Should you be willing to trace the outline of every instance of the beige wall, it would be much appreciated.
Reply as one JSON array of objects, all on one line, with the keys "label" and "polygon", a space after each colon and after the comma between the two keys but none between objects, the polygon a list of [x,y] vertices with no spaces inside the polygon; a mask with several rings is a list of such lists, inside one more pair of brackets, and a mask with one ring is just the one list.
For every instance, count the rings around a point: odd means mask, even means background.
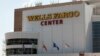
[{"label": "beige wall", "polygon": [[[40,36],[39,40],[40,38],[39,47],[39,53],[44,52],[46,51],[41,49],[42,45],[41,41],[42,42],[44,42],[44,43],[47,47],[48,48],[48,52],[45,53],[60,52],[68,52],[68,53],[72,52],[70,53],[75,52],[82,52],[80,51],[88,52],[92,52],[92,46],[91,42],[92,44],[91,39],[93,39],[89,37],[91,37],[90,27],[91,29],[91,17],[90,19],[92,12],[91,14],[92,8],[92,7],[84,3],[81,4],[73,5],[68,5],[56,7],[43,8],[34,10],[25,10],[24,9],[23,14],[22,18],[23,17],[22,21],[23,21],[22,25],[23,25],[22,29],[24,29],[21,31],[37,32],[41,33],[40,34]],[[49,13],[53,14],[54,13],[66,12],[75,11],[75,10],[80,12],[80,16],[79,17],[65,18],[60,18],[63,19],[63,24],[57,25],[53,25],[41,26],[40,24],[42,20],[38,21],[28,21],[27,15],[28,16],[37,15],[49,14]],[[60,48],[59,52],[58,50],[57,52],[56,48],[54,48],[53,49],[52,44],[54,41]],[[66,43],[70,45],[70,47],[68,48],[65,47],[64,43]],[[87,34],[88,33],[90,34]]]},{"label": "beige wall", "polygon": [[[99,6],[95,8],[94,7],[93,14],[96,15],[100,15],[100,6]],[[100,2],[100,0],[72,0],[75,1],[86,1],[97,2],[97,3]]]},{"label": "beige wall", "polygon": [[23,8],[15,9],[14,16],[14,32],[18,31],[22,31],[22,11],[26,10],[30,10],[43,8],[55,7],[68,5],[77,4],[81,4],[83,2],[81,1],[79,2],[74,2],[62,3],[58,4],[60,3],[57,4],[47,5],[40,6],[32,7]]}]

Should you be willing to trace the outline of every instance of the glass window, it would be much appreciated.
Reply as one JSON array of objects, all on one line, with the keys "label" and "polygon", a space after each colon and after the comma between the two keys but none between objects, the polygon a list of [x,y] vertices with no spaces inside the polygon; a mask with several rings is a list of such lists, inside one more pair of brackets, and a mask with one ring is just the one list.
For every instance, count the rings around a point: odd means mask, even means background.
[{"label": "glass window", "polygon": [[93,32],[92,30],[93,34],[93,52],[100,52],[100,21],[95,21],[97,22],[93,22],[92,24],[92,28]]},{"label": "glass window", "polygon": [[7,49],[6,51],[7,55],[11,55],[22,54],[37,54],[37,49],[33,48],[24,48],[26,49],[20,48],[15,48],[11,49]]},{"label": "glass window", "polygon": [[22,44],[33,44],[33,42],[36,46],[38,42],[38,40],[36,39],[32,39],[22,38],[24,39],[20,38],[22,39],[8,39],[7,41],[7,45],[11,45]]}]

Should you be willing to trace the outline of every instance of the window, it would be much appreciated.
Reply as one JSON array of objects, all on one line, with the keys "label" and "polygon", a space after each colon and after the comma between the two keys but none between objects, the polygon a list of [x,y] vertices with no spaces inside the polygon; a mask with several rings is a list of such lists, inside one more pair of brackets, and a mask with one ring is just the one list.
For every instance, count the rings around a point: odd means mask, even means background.
[{"label": "window", "polygon": [[36,46],[38,41],[37,39],[33,39],[21,38],[20,39],[18,38],[16,39],[8,39],[7,41],[7,45],[11,45],[22,44],[33,44],[33,42]]},{"label": "window", "polygon": [[15,48],[11,49],[7,49],[6,51],[7,55],[11,55],[22,54],[37,54],[37,49],[33,48],[24,48],[26,49],[20,48]]},{"label": "window", "polygon": [[96,21],[98,22],[93,22],[92,24],[92,28],[93,32],[92,30],[93,34],[93,52],[100,52],[100,21]]}]

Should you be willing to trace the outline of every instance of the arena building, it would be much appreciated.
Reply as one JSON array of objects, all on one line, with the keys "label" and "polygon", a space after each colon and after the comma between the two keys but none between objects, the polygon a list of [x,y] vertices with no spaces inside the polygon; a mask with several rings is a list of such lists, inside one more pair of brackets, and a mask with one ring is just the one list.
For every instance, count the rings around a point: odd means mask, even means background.
[{"label": "arena building", "polygon": [[93,8],[94,10],[94,5],[92,5],[88,2],[81,1],[77,1],[77,2],[58,3],[57,4],[43,5],[39,6],[31,7],[16,9],[15,10],[14,27],[14,32],[6,33],[6,52],[7,56],[99,56],[100,54],[100,20],[100,16],[96,15],[94,15]]}]

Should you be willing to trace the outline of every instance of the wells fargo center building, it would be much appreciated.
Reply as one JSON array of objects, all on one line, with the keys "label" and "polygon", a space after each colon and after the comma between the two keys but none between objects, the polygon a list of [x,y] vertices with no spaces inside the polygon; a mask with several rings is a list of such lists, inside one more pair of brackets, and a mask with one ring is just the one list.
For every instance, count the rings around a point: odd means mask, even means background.
[{"label": "wells fargo center building", "polygon": [[48,5],[44,5],[32,7],[23,8],[15,9],[14,18],[14,32],[12,32],[6,33],[6,52],[7,56],[99,56],[100,54],[100,20],[100,16],[94,15],[93,14],[93,5],[91,5],[87,2],[81,1],[77,1],[79,2],[74,2],[60,3]]}]

